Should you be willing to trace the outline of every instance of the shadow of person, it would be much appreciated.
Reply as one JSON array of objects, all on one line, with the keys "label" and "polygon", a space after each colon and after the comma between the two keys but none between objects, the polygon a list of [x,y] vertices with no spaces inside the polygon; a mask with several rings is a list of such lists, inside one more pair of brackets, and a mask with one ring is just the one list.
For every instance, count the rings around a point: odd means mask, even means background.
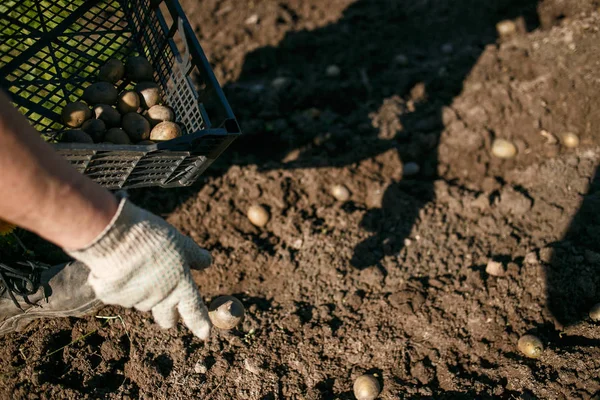
[{"label": "shadow of person", "polygon": [[[437,175],[437,145],[443,126],[443,111],[461,91],[463,82],[485,47],[497,40],[496,25],[500,20],[522,18],[530,29],[537,26],[536,0],[501,0],[493,2],[425,0],[412,2],[359,0],[348,6],[338,21],[320,28],[287,33],[279,45],[263,47],[247,55],[238,81],[226,87],[227,95],[238,115],[245,133],[229,151],[235,165],[255,164],[264,170],[355,166],[359,163],[390,151],[396,152],[402,163],[415,162],[420,171],[407,180],[406,170],[391,174],[405,177],[382,176],[387,186],[380,202],[370,207],[360,225],[373,234],[356,247],[351,262],[357,269],[379,264],[384,254],[398,254],[423,205],[434,199],[433,182]],[[267,88],[263,82],[271,82],[275,88]]]},{"label": "shadow of person", "polygon": [[[595,175],[590,184],[588,192],[562,240],[551,244],[552,254],[546,266],[546,277],[548,309],[559,324],[563,326],[569,326],[586,319],[591,308],[597,301],[600,290],[600,229],[600,174],[597,169]],[[541,254],[542,261],[546,258]]]}]

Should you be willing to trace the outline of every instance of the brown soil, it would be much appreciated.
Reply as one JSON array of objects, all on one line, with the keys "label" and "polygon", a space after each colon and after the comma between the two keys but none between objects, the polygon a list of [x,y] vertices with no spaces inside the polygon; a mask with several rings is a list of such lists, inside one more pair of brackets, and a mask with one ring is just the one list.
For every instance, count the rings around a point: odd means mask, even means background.
[{"label": "brown soil", "polygon": [[[588,399],[600,391],[600,327],[586,317],[591,306],[600,301],[600,182],[594,175],[600,156],[600,43],[598,3],[591,0],[412,1],[290,0],[269,1],[191,0],[182,2],[245,130],[243,136],[193,188],[166,191],[146,190],[132,193],[134,200],[160,214],[213,253],[214,267],[195,276],[207,301],[221,294],[234,294],[247,306],[247,318],[238,331],[215,333],[208,343],[199,342],[184,328],[162,332],[147,314],[115,308],[104,309],[102,315],[120,315],[124,321],[93,318],[44,321],[1,339],[2,398],[285,399],[352,399],[352,380],[364,372],[377,373],[383,387],[381,398],[425,398]],[[516,348],[520,335],[535,333],[546,345],[540,360],[526,359]],[[244,213],[253,202],[267,206],[273,218],[260,230],[249,223]],[[514,141],[519,154],[504,162],[489,154],[494,137]],[[520,31],[513,38],[498,40],[495,25],[504,19],[516,20]],[[344,183],[352,193],[349,202],[337,203],[328,192],[333,183]],[[565,132],[576,132],[582,141],[577,149],[566,149],[557,139]],[[489,260],[501,261],[504,276],[491,276],[484,271]],[[418,175],[402,176],[406,162],[418,162]],[[335,64],[341,69],[338,77],[326,76],[327,66]],[[208,371],[196,372],[196,363],[203,363]]]}]

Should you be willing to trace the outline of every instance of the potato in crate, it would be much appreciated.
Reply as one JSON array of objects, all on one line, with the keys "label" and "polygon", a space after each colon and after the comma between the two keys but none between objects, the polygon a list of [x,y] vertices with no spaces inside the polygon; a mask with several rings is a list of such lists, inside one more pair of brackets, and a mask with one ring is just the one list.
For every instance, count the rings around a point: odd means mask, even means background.
[{"label": "potato in crate", "polygon": [[174,187],[190,185],[227,147],[240,133],[239,126],[186,17],[177,0],[5,0],[0,3],[0,87],[10,95],[12,101],[46,140],[53,143],[57,151],[80,171],[105,187],[115,189],[149,186]]}]

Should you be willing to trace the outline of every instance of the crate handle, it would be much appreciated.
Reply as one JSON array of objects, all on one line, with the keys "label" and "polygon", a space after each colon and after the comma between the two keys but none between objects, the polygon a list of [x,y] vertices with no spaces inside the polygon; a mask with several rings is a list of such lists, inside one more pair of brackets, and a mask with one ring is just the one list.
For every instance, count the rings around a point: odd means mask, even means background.
[{"label": "crate handle", "polygon": [[180,65],[181,70],[185,76],[191,67],[190,54],[187,37],[186,37],[184,28],[183,19],[180,17],[178,17],[178,31],[182,38],[184,46],[184,54],[182,54],[182,62],[177,61]]}]

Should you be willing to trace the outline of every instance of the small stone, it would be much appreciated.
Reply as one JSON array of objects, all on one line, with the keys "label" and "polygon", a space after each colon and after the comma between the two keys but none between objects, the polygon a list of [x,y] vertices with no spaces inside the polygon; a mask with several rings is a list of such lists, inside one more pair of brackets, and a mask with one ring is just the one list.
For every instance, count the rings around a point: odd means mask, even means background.
[{"label": "small stone", "polygon": [[258,23],[259,22],[259,18],[258,14],[252,14],[252,15],[248,17],[245,21],[245,24],[250,25],[254,25]]},{"label": "small stone", "polygon": [[341,69],[336,65],[331,65],[327,67],[326,71],[326,75],[331,78],[335,78],[339,77],[341,73]]},{"label": "small stone", "polygon": [[289,79],[285,77],[276,77],[271,83],[271,85],[274,89],[279,90],[280,90],[286,87],[289,82]]},{"label": "small stone", "polygon": [[408,61],[409,61],[407,56],[403,54],[397,54],[394,60],[396,64],[400,66],[404,66],[408,65]]},{"label": "small stone", "polygon": [[599,303],[597,304],[596,304],[590,309],[589,314],[590,318],[594,321],[596,322],[600,321],[600,303]]},{"label": "small stone", "polygon": [[427,94],[426,90],[426,86],[424,82],[418,82],[411,88],[410,92],[410,96],[412,100],[416,102],[420,102],[426,99]]},{"label": "small stone", "polygon": [[490,193],[500,189],[502,185],[498,181],[496,178],[492,177],[485,177],[481,183],[481,187],[484,192],[489,194]]},{"label": "small stone", "polygon": [[203,361],[199,361],[195,363],[194,368],[195,373],[200,374],[204,374],[206,373],[208,369],[204,363]]},{"label": "small stone", "polygon": [[538,263],[539,260],[535,251],[533,251],[528,253],[527,253],[524,259],[524,262],[527,264],[533,265]]},{"label": "small stone", "polygon": [[561,142],[565,147],[570,148],[574,148],[578,147],[580,142],[579,138],[576,134],[571,132],[568,132],[561,135]]},{"label": "small stone", "polygon": [[585,260],[589,263],[596,264],[600,264],[600,254],[590,250],[585,250],[584,256]]},{"label": "small stone", "polygon": [[253,374],[258,375],[261,373],[261,369],[257,360],[247,358],[245,359],[244,360],[244,368],[249,372]]},{"label": "small stone", "polygon": [[547,144],[551,144],[552,145],[557,143],[557,140],[555,136],[551,133],[545,130],[540,130],[540,135],[546,138]]},{"label": "small stone", "polygon": [[253,93],[260,93],[264,91],[265,89],[265,85],[258,83],[257,84],[253,84],[250,88],[250,91]]},{"label": "small stone", "polygon": [[454,49],[453,45],[451,43],[447,43],[443,45],[442,45],[441,49],[444,54],[449,54],[453,53]]},{"label": "small stone", "polygon": [[502,263],[495,261],[491,260],[487,262],[486,269],[486,273],[492,276],[494,276],[499,277],[504,276],[505,272],[504,267]]},{"label": "small stone", "polygon": [[420,171],[420,167],[417,163],[413,162],[408,162],[403,165],[403,176],[407,177],[417,175]]},{"label": "small stone", "polygon": [[517,216],[521,216],[526,214],[530,210],[533,205],[532,199],[508,185],[501,188],[500,196],[496,198],[496,204],[501,212],[507,214],[511,214]]},{"label": "small stone", "polygon": [[519,276],[520,270],[520,269],[519,265],[513,262],[509,262],[507,265],[506,270],[506,274],[507,274],[514,277]]},{"label": "small stone", "polygon": [[517,151],[516,146],[511,142],[507,140],[503,139],[495,139],[492,145],[491,151],[494,156],[498,158],[504,159],[508,159],[512,158],[516,155]]},{"label": "small stone", "polygon": [[505,20],[498,22],[496,25],[496,29],[498,34],[500,38],[505,39],[514,36],[517,32],[517,26],[515,22],[511,20]]},{"label": "small stone", "polygon": [[485,194],[480,194],[476,199],[471,202],[471,206],[480,210],[484,210],[489,208],[490,207],[490,203],[489,196]]},{"label": "small stone", "polygon": [[404,246],[407,247],[411,246],[412,244],[412,240],[408,238],[405,238],[404,241]]},{"label": "small stone", "polygon": [[543,262],[547,264],[551,262],[553,255],[553,249],[548,247],[544,247],[546,248],[542,248],[539,252],[539,259]]},{"label": "small stone", "polygon": [[382,245],[383,251],[385,255],[389,256],[394,254],[396,250],[396,243],[395,239],[391,237],[388,237],[383,240]]}]

